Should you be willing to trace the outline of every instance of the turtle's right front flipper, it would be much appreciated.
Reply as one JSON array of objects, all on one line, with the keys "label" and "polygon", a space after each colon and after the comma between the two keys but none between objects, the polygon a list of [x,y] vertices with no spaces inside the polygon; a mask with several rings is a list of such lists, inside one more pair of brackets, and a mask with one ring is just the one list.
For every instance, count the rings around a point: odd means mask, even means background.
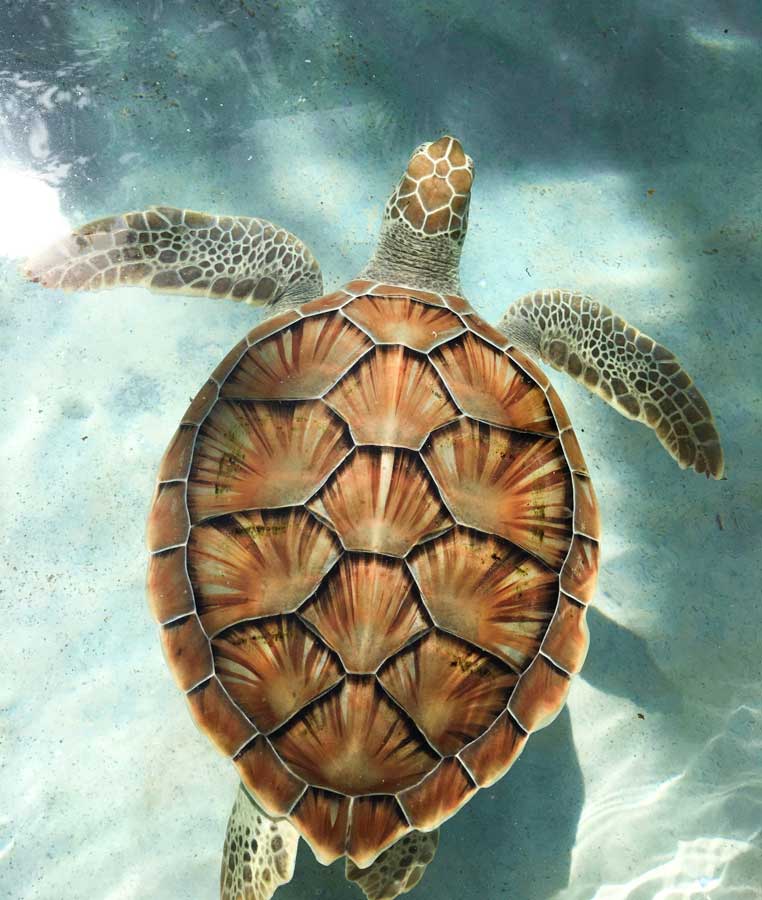
[{"label": "turtle's right front flipper", "polygon": [[663,446],[682,468],[692,468],[708,477],[721,478],[724,470],[723,454],[718,433],[708,405],[688,374],[671,351],[630,325],[606,306],[585,296],[568,291],[552,290],[528,294],[511,305],[498,326],[516,346],[573,377],[628,418],[640,421],[653,429]]},{"label": "turtle's right front flipper", "polygon": [[154,291],[225,298],[260,305],[266,304],[295,305],[322,295],[322,276],[316,259],[304,243],[287,231],[263,219],[213,215],[168,207],[153,207],[147,210],[122,214],[85,224],[57,243],[29,259],[22,268],[25,277],[46,287],[68,290],[99,290],[125,285],[139,285]]}]

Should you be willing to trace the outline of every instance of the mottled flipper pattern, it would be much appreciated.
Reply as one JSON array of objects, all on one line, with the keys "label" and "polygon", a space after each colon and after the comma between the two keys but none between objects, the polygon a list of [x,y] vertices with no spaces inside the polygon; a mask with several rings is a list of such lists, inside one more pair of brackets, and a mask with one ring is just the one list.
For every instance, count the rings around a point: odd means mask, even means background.
[{"label": "mottled flipper pattern", "polygon": [[604,305],[585,296],[566,291],[555,290],[530,293],[516,301],[508,310],[499,325],[500,329],[521,349],[571,376],[601,397],[626,417],[640,421],[654,429],[663,446],[682,468],[692,468],[708,477],[721,478],[724,470],[723,454],[718,433],[709,406],[675,356],[667,349],[626,322]]},{"label": "mottled flipper pattern", "polygon": [[22,268],[25,277],[46,287],[68,290],[99,290],[125,285],[139,285],[154,291],[225,298],[259,305],[270,304],[292,305],[322,295],[322,278],[317,261],[305,244],[289,232],[262,219],[243,217],[220,216],[168,207],[153,207],[147,210],[116,215],[85,224],[57,243],[29,259]]},{"label": "mottled flipper pattern", "polygon": [[266,815],[249,797],[242,786],[238,792],[228,824],[224,847],[220,884],[220,900],[270,900],[279,886],[289,882],[293,875],[299,836],[297,830],[285,819],[275,820]]},{"label": "mottled flipper pattern", "polygon": [[347,878],[360,886],[368,900],[391,900],[411,890],[421,879],[427,866],[433,859],[438,843],[440,833],[436,830],[428,833],[414,831],[405,836],[384,852],[367,869],[361,869],[348,859],[346,867]]}]

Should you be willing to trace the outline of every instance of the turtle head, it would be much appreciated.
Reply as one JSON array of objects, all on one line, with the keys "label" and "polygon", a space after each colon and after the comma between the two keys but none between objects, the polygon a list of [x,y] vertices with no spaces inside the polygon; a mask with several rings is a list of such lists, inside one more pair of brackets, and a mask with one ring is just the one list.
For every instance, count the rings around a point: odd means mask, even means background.
[{"label": "turtle head", "polygon": [[473,162],[456,138],[446,135],[435,141],[422,144],[414,151],[400,180],[386,203],[378,249],[362,275],[369,278],[405,284],[426,289],[458,293],[460,289],[458,271],[461,251],[467,229],[470,194],[474,176]]},{"label": "turtle head", "polygon": [[423,238],[445,236],[461,246],[465,238],[470,195],[474,174],[473,161],[466,155],[460,142],[455,138],[443,135],[439,140],[422,144],[414,152],[400,181],[386,204],[385,223],[399,220]]}]

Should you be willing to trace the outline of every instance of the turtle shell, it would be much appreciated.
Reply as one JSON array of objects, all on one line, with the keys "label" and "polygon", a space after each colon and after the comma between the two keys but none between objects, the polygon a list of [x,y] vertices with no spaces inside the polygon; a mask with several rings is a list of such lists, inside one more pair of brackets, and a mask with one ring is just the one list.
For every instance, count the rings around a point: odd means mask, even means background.
[{"label": "turtle shell", "polygon": [[549,723],[560,709],[587,650],[586,606],[592,599],[598,568],[599,517],[590,478],[565,410],[542,371],[471,310],[465,299],[355,281],[342,290],[260,323],[223,360],[191,404],[163,458],[148,525],[150,602],[170,667],[197,723],[235,764],[244,784],[268,815],[289,818],[324,864],[345,854],[363,868],[410,829],[433,830],[476,792],[506,774],[531,732]]}]

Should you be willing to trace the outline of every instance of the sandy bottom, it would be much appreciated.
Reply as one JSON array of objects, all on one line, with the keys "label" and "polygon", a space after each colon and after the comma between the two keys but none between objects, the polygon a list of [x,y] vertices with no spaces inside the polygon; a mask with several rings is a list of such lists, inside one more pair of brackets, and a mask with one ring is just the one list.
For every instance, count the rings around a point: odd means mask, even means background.
[{"label": "sandy bottom", "polygon": [[[625,420],[572,382],[555,375],[595,478],[606,533],[600,587],[590,618],[592,650],[561,717],[536,736],[505,780],[478,795],[444,830],[437,858],[413,896],[421,900],[652,900],[748,900],[762,896],[762,714],[760,632],[762,467],[760,461],[760,287],[762,283],[759,143],[748,107],[762,89],[757,42],[762,19],[718,18],[708,3],[667,15],[654,3],[586,3],[573,15],[564,4],[515,3],[496,20],[488,3],[409,3],[377,15],[351,3],[161,2],[72,4],[43,1],[0,9],[0,317],[3,388],[0,406],[0,615],[0,897],[20,900],[214,899],[224,828],[236,787],[233,770],[195,729],[164,664],[144,597],[144,521],[158,461],[191,395],[258,316],[251,308],[122,289],[94,296],[45,293],[16,275],[17,260],[69,224],[162,201],[209,211],[265,215],[311,243],[331,288],[352,277],[369,255],[384,201],[414,145],[447,130],[459,136],[477,163],[477,177],[463,269],[464,290],[481,313],[494,320],[512,299],[535,287],[569,286],[588,292],[673,349],[693,373],[716,413],[727,455],[727,481],[712,483],[678,470],[646,429]],[[306,848],[279,899],[360,897],[338,865],[323,869]]]}]

